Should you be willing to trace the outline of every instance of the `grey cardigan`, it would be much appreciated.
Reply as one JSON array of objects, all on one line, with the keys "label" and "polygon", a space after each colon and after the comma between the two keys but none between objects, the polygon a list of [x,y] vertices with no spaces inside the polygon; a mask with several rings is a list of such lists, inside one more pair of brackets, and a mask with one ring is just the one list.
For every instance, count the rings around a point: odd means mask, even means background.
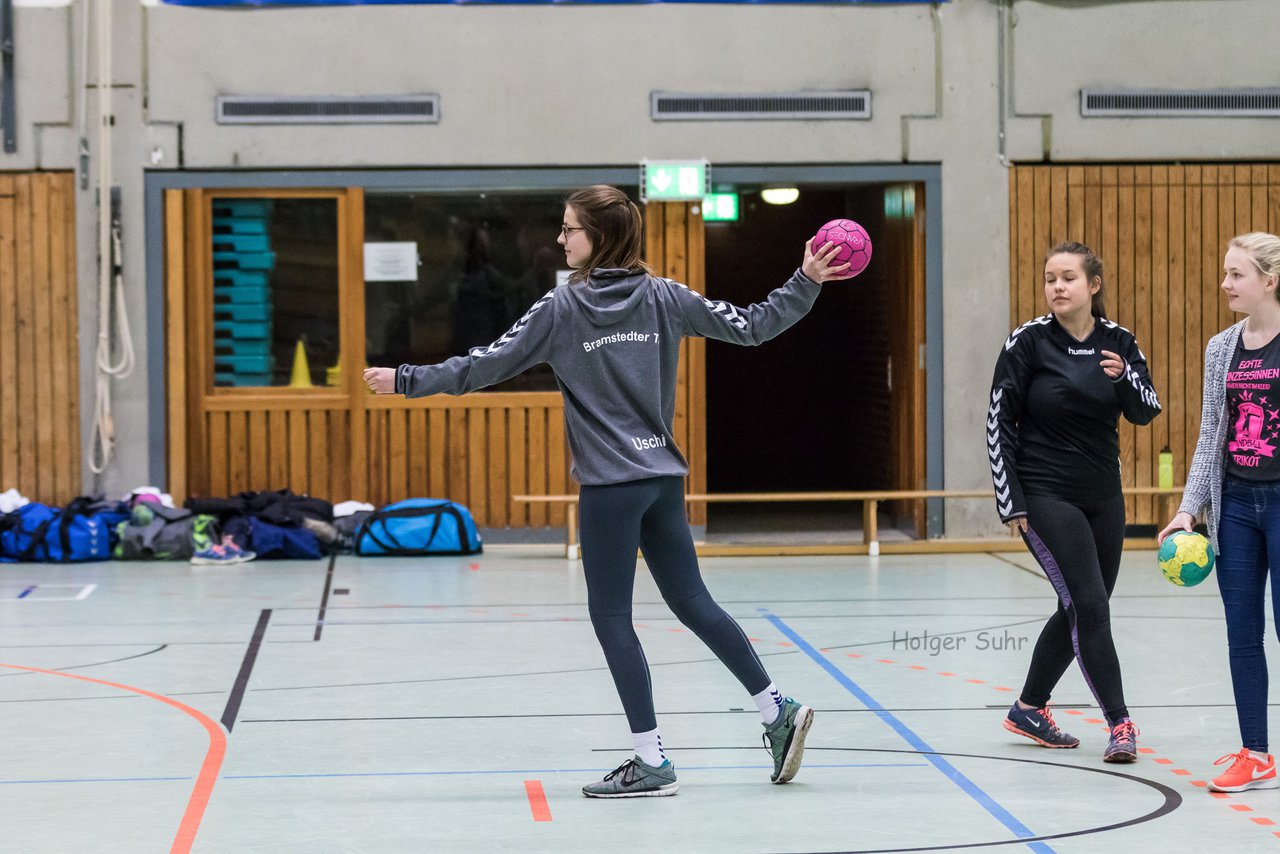
[{"label": "grey cardigan", "polygon": [[1200,432],[1179,511],[1198,517],[1207,504],[1208,510],[1205,518],[1214,550],[1218,550],[1218,533],[1224,472],[1224,450],[1229,421],[1226,400],[1226,373],[1240,337],[1245,320],[1242,320],[1209,339],[1204,358],[1204,378]]}]

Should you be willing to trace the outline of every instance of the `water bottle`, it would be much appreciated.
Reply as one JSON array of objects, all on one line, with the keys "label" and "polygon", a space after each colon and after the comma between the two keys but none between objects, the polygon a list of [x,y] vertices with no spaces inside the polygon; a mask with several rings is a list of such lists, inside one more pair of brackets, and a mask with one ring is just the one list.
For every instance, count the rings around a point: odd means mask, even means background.
[{"label": "water bottle", "polygon": [[1169,489],[1173,487],[1173,456],[1170,447],[1166,446],[1159,452],[1158,463],[1158,486],[1163,489]]}]

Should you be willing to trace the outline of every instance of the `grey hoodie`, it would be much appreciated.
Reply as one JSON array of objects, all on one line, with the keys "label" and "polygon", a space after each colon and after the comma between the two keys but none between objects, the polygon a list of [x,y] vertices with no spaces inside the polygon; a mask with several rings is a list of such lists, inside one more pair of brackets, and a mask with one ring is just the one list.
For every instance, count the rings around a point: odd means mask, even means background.
[{"label": "grey hoodie", "polygon": [[572,475],[583,485],[603,485],[665,475],[685,476],[689,468],[672,435],[680,341],[685,337],[702,337],[755,346],[776,336],[806,315],[816,299],[821,287],[798,271],[768,298],[745,309],[709,299],[676,282],[635,271],[598,269],[584,282],[558,286],[541,298],[496,342],[431,366],[400,365],[396,373],[395,391],[412,398],[441,393],[458,395],[496,384],[544,362],[552,367],[564,400],[566,432],[573,459]]}]

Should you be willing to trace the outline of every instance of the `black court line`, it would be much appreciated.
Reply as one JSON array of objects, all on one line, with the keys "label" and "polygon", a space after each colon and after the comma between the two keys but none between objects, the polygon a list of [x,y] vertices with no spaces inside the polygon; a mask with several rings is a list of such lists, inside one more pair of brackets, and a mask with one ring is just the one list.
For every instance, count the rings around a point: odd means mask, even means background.
[{"label": "black court line", "polygon": [[[806,746],[806,751],[829,751],[900,754],[911,756],[934,756],[986,760],[1045,766],[1052,769],[1080,771],[1099,774],[1134,782],[1153,789],[1164,798],[1162,803],[1152,811],[1131,819],[1070,831],[1035,836],[945,845],[813,852],[807,854],[906,854],[910,852],[944,851],[1014,845],[1028,845],[1034,843],[1097,834],[1134,826],[1167,816],[1182,805],[1183,797],[1178,791],[1164,784],[1134,775],[1112,770],[1043,760],[1035,760],[993,755],[892,749]],[[758,747],[669,747],[664,749],[687,751],[758,750]],[[592,752],[612,752],[616,749],[599,749]]]},{"label": "black court line", "polygon": [[326,574],[324,588],[316,622],[313,641],[320,641],[322,632],[331,589],[334,570],[337,554],[335,550],[331,555]]},{"label": "black court line", "polygon": [[[61,672],[99,666],[131,660],[147,656],[164,650],[169,644],[163,644],[144,652],[133,655],[110,660],[94,662],[77,665],[58,668],[49,668],[55,672]],[[12,673],[0,674],[0,677],[30,675],[36,675],[29,671]]]},{"label": "black court line", "polygon": [[[437,610],[442,611],[473,608],[503,609],[508,608],[566,608],[585,609],[586,601],[554,602],[514,602],[498,603],[480,601],[467,603],[447,604],[440,603],[416,604],[386,603],[382,604],[333,606],[328,610]],[[943,601],[948,602],[1043,601],[1042,594],[1027,595],[991,596],[929,596],[806,599],[771,599],[769,601],[784,604],[830,604]],[[1217,594],[1195,594],[1188,591],[1153,594],[1114,594],[1110,600],[1135,599],[1139,600],[1160,599],[1218,598]],[[717,603],[723,605],[738,604],[756,606],[759,600],[716,599]],[[666,606],[664,601],[636,600],[632,606]],[[312,610],[307,606],[285,606],[274,609],[281,612]],[[1002,558],[998,558],[1020,568],[1027,569]],[[1028,569],[1027,571],[1042,577],[1043,575]]]},{"label": "black court line", "polygon": [[1048,580],[1042,571],[1034,570],[1019,563],[1009,559],[998,553],[986,553],[990,556],[1035,577],[1047,582]]},{"label": "black court line", "polygon": [[264,635],[272,613],[271,609],[263,609],[244,657],[240,671],[235,682],[222,717],[221,722],[228,732],[232,730]]}]

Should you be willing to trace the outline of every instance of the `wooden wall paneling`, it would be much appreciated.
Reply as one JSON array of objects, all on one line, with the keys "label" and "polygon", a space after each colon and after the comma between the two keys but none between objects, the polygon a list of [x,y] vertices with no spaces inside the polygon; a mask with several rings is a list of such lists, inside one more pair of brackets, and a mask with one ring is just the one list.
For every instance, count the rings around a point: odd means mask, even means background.
[{"label": "wooden wall paneling", "polygon": [[247,440],[247,417],[245,411],[230,411],[226,413],[228,441],[227,453],[228,471],[228,493],[237,493],[249,489],[249,448]]},{"label": "wooden wall paneling", "polygon": [[1088,245],[1086,237],[1085,172],[1083,167],[1077,166],[1065,167],[1066,174],[1067,222],[1066,239],[1082,242]]},{"label": "wooden wall paneling", "polygon": [[[205,400],[213,382],[207,356],[212,346],[212,317],[206,307],[212,304],[212,249],[210,241],[204,238],[210,234],[212,216],[211,199],[205,191],[195,189],[186,191],[187,228],[185,238],[188,249],[185,290],[188,326],[184,333],[188,355],[187,393],[188,397],[188,489],[198,487],[203,491],[211,489],[211,474],[209,422],[206,416]],[[208,491],[207,495],[218,494]]]},{"label": "wooden wall paneling", "polygon": [[1071,237],[1069,228],[1068,205],[1068,172],[1067,167],[1055,166],[1049,167],[1050,195],[1050,244],[1054,245],[1068,239],[1077,239]]},{"label": "wooden wall paneling", "polygon": [[[571,489],[571,482],[568,473],[568,458],[564,422],[561,409],[556,408],[547,412],[547,459],[548,489],[551,494],[563,494]],[[555,503],[549,512],[548,524],[552,527],[563,527],[566,523],[566,515],[565,506],[561,503]]]},{"label": "wooden wall paneling", "polygon": [[385,413],[388,419],[387,448],[387,466],[388,500],[392,502],[402,501],[410,497],[412,493],[409,482],[408,410],[390,410]]},{"label": "wooden wall paneling", "polygon": [[[1236,225],[1236,203],[1235,168],[1229,165],[1220,165],[1218,169],[1219,189],[1218,208],[1219,214],[1215,277],[1221,282],[1222,275],[1221,271],[1227,243],[1237,232]],[[1230,325],[1236,319],[1227,306],[1220,291],[1216,291],[1212,302],[1218,309],[1214,332]]]},{"label": "wooden wall paneling", "polygon": [[[1051,229],[1050,166],[1045,166],[1033,166],[1035,203],[1033,216],[1034,226],[1034,239],[1031,258],[1028,265],[1037,285],[1042,281],[1042,271],[1043,253],[1053,245],[1054,239]],[[1026,318],[1033,317],[1048,310],[1043,298],[1035,299],[1029,294],[1029,313]]]},{"label": "wooden wall paneling", "polygon": [[[527,437],[528,457],[528,494],[540,495],[551,494],[549,486],[547,443],[547,423],[549,410],[544,407],[528,409]],[[549,509],[547,504],[531,504],[528,510],[530,527],[545,527],[549,525]]]},{"label": "wooden wall paneling", "polygon": [[[508,495],[528,494],[529,490],[528,472],[529,468],[526,426],[528,415],[528,409],[522,407],[509,410],[507,414],[507,439],[506,443],[508,482]],[[528,505],[522,502],[508,502],[508,524],[513,527],[524,527],[529,525]]]},{"label": "wooden wall paneling", "polygon": [[[1011,331],[1023,323],[1039,314],[1037,303],[1032,300],[1028,290],[1040,279],[1033,259],[1037,256],[1036,238],[1034,228],[1034,172],[1030,166],[1017,170],[1016,182],[1019,210],[1016,247],[1017,251],[1017,267],[1011,318],[1009,326]],[[1040,247],[1038,251],[1043,252],[1046,247]]]},{"label": "wooden wall paneling", "polygon": [[[1147,259],[1149,284],[1144,301],[1150,313],[1150,330],[1146,339],[1139,339],[1139,344],[1148,361],[1148,366],[1156,392],[1163,406],[1167,406],[1171,368],[1170,326],[1169,317],[1172,309],[1169,280],[1169,171],[1167,165],[1151,169],[1150,253]],[[1156,464],[1147,467],[1145,484],[1158,485],[1159,453],[1166,447],[1170,447],[1170,427],[1172,420],[1167,411],[1163,411],[1146,431],[1150,439],[1149,447]],[[1161,515],[1165,502],[1161,499],[1152,499],[1151,518]]]},{"label": "wooden wall paneling", "polygon": [[503,407],[494,407],[487,410],[486,464],[488,505],[488,524],[492,527],[506,527],[510,525],[509,510],[509,492],[507,433],[507,409]]},{"label": "wooden wall paneling", "polygon": [[466,440],[468,449],[467,484],[469,506],[478,525],[489,526],[487,479],[485,468],[489,460],[486,444],[488,410],[481,408],[467,408],[466,412]]},{"label": "wooden wall paneling", "polygon": [[329,443],[328,424],[328,411],[321,409],[314,409],[306,411],[309,446],[308,455],[309,473],[308,494],[317,497],[332,501],[334,494],[330,480],[331,462],[335,462],[340,465],[351,465],[347,460],[332,456],[332,450]]},{"label": "wooden wall paneling", "polygon": [[328,432],[330,444],[331,459],[334,461],[330,469],[330,499],[335,503],[355,499],[357,495],[351,488],[353,461],[356,457],[350,441],[350,432],[351,416],[349,411],[329,410],[328,415],[329,425]]},{"label": "wooden wall paneling", "polygon": [[18,431],[19,452],[18,457],[18,485],[29,497],[37,500],[49,497],[38,494],[38,463],[35,431],[30,428],[30,414],[36,411],[37,386],[32,370],[37,357],[34,289],[28,286],[32,260],[31,175],[17,175],[15,179],[15,265],[17,273],[17,361],[16,384],[18,391],[18,409],[21,427]]},{"label": "wooden wall paneling", "polygon": [[1202,220],[1203,214],[1202,171],[1200,166],[1187,166],[1184,170],[1184,201],[1185,205],[1184,228],[1186,258],[1184,264],[1184,304],[1185,308],[1183,360],[1184,364],[1184,390],[1186,403],[1180,416],[1184,423],[1184,430],[1191,452],[1174,455],[1182,457],[1184,466],[1189,468],[1198,434],[1201,415],[1204,341],[1201,337],[1202,294]]},{"label": "wooden wall paneling", "polygon": [[[686,376],[688,392],[687,448],[689,453],[690,473],[687,485],[696,493],[706,492],[708,474],[706,438],[706,339],[688,339]],[[694,215],[691,208],[687,208],[688,222],[688,258],[686,270],[687,283],[699,292],[705,292],[705,222],[700,214]],[[695,525],[705,525],[707,521],[707,505],[703,502],[695,502],[688,507],[690,522]]]},{"label": "wooden wall paneling", "polygon": [[1167,432],[1166,444],[1173,454],[1173,475],[1175,484],[1184,484],[1189,461],[1182,452],[1187,443],[1186,415],[1173,404],[1186,408],[1181,402],[1191,400],[1187,380],[1185,351],[1196,349],[1195,342],[1186,342],[1185,331],[1187,313],[1185,276],[1187,258],[1185,225],[1186,211],[1185,170],[1179,166],[1169,168],[1166,256],[1168,260],[1167,278],[1168,300],[1167,326],[1165,340],[1168,356],[1163,362],[1168,373],[1159,390],[1164,412],[1158,418],[1164,421]]},{"label": "wooden wall paneling", "polygon": [[288,428],[288,460],[289,478],[288,487],[297,494],[307,494],[310,489],[308,460],[309,446],[307,432],[307,414],[305,410],[297,409],[290,409],[287,414]]},{"label": "wooden wall paneling", "polygon": [[165,361],[167,490],[180,501],[190,494],[188,487],[188,443],[187,350],[186,346],[187,312],[186,285],[187,281],[186,216],[184,190],[164,190],[164,249],[166,357]]},{"label": "wooden wall paneling", "polygon": [[229,443],[227,417],[228,413],[223,411],[208,412],[206,417],[208,442],[208,495],[213,497],[224,496],[229,493],[228,462]]},{"label": "wooden wall paneling", "polygon": [[1268,166],[1268,183],[1267,203],[1268,217],[1266,230],[1273,234],[1280,234],[1280,164]]},{"label": "wooden wall paneling", "polygon": [[473,498],[469,489],[470,482],[468,477],[469,455],[471,450],[467,445],[468,430],[467,425],[467,410],[463,408],[450,408],[447,415],[448,446],[446,492],[441,496],[471,506]]},{"label": "wooden wall paneling", "polygon": [[428,479],[428,463],[427,412],[421,408],[408,411],[408,474],[409,492],[416,496],[432,496]]},{"label": "wooden wall paneling", "polygon": [[448,494],[448,467],[446,455],[448,446],[446,410],[435,408],[428,411],[428,462],[427,466],[428,478],[428,495],[435,497],[442,497]]},{"label": "wooden wall paneling", "polygon": [[251,410],[247,414],[248,472],[247,489],[254,491],[269,491],[275,489],[270,480],[270,447],[268,439],[268,413],[263,410]]},{"label": "wooden wall paneling", "polygon": [[366,302],[363,261],[363,247],[365,239],[364,193],[362,188],[349,188],[338,199],[339,252],[340,266],[339,290],[342,309],[340,320],[340,357],[343,368],[342,385],[348,392],[349,404],[349,463],[344,478],[348,481],[347,492],[350,498],[376,503],[365,497],[371,494],[367,478],[371,445],[365,431],[369,422],[364,416],[368,403],[373,396],[363,379],[363,370],[367,363],[365,306]]},{"label": "wooden wall paneling", "polygon": [[364,465],[357,464],[352,471],[362,471],[369,503],[381,506],[390,502],[390,493],[388,481],[387,434],[387,422],[388,410],[367,409],[363,412],[364,418],[358,417],[361,413],[353,413],[357,420],[365,423]]},{"label": "wooden wall paneling", "polygon": [[36,435],[36,495],[49,502],[57,502],[54,462],[54,442],[51,428],[54,416],[53,397],[52,358],[62,358],[49,352],[51,340],[52,322],[50,301],[49,254],[50,231],[47,175],[42,172],[31,176],[31,263],[28,284],[32,291],[36,359],[25,368],[35,383],[34,431]]},{"label": "wooden wall paneling", "polygon": [[49,173],[49,210],[50,236],[49,253],[52,385],[50,391],[54,396],[55,410],[52,427],[54,443],[54,464],[57,500],[62,504],[80,494],[78,333],[75,324],[77,318],[74,275],[75,239],[71,179],[70,173]]},{"label": "wooden wall paneling", "polygon": [[16,223],[14,177],[0,174],[0,486],[21,488],[25,486],[20,480],[19,461],[19,441],[20,419],[18,389],[20,363],[18,342],[19,332],[15,229]]},{"label": "wooden wall paneling", "polygon": [[288,486],[290,481],[289,471],[288,412],[279,410],[267,412],[269,445],[269,489],[277,490]]},{"label": "wooden wall paneling", "polygon": [[[1133,277],[1127,285],[1133,300],[1133,331],[1143,352],[1150,350],[1153,338],[1152,275],[1153,220],[1152,203],[1152,169],[1148,166],[1136,166],[1134,170],[1134,196]],[[1134,437],[1134,465],[1131,477],[1134,484],[1140,486],[1153,486],[1155,454],[1152,445],[1157,430],[1150,427],[1139,429],[1129,423],[1128,428]],[[1152,497],[1140,496],[1135,499],[1136,513],[1139,518],[1152,518]]]}]

